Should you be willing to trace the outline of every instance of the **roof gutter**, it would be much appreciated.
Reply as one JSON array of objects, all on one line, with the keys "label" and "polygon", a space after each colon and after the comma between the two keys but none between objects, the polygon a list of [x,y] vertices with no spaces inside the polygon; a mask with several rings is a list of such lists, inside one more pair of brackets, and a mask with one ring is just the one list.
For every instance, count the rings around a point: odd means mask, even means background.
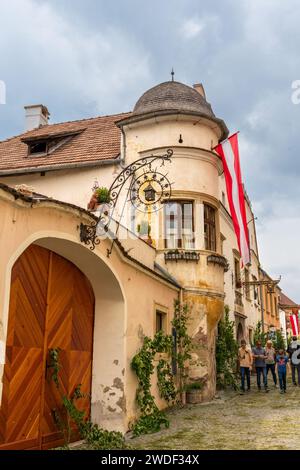
[{"label": "roof gutter", "polygon": [[165,269],[159,264],[156,262],[154,262],[154,267],[165,277],[177,287],[180,289],[184,289],[183,288],[178,282],[175,277],[174,277]]},{"label": "roof gutter", "polygon": [[177,115],[185,115],[192,116],[205,119],[213,122],[218,125],[218,126],[221,131],[221,135],[220,140],[223,140],[228,137],[229,131],[225,123],[222,119],[218,118],[215,116],[207,116],[206,114],[199,112],[184,110],[166,109],[164,110],[160,110],[147,112],[142,114],[132,114],[128,117],[115,122],[116,126],[119,127],[136,123],[149,119],[161,116],[167,116],[176,114]]},{"label": "roof gutter", "polygon": [[93,162],[90,161],[88,162],[61,164],[42,166],[37,167],[33,168],[20,168],[16,169],[0,170],[0,176],[8,176],[28,174],[45,172],[61,170],[69,169],[86,168],[99,167],[99,166],[120,164],[122,160],[119,156],[117,158],[113,158],[104,160],[100,160]]}]

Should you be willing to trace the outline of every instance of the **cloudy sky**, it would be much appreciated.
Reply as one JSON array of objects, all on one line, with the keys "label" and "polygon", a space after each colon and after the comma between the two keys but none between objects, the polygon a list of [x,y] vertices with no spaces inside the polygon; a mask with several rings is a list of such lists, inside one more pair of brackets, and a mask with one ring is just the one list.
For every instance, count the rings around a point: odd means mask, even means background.
[{"label": "cloudy sky", "polygon": [[292,83],[300,78],[300,4],[299,0],[182,0],[115,0],[111,2],[104,0],[0,0],[0,79],[6,83],[7,92],[6,105],[0,105],[0,139],[20,133],[24,126],[23,105],[39,102],[47,105],[51,113],[52,122],[131,110],[138,97],[148,88],[170,78],[170,69],[174,67],[175,79],[191,85],[196,82],[202,82],[215,113],[224,119],[231,131],[240,130],[241,159],[245,184],[258,219],[257,224],[261,261],[264,268],[274,277],[282,275],[282,286],[288,295],[300,304],[300,251],[298,242],[300,229],[300,160],[299,156],[300,105],[292,102]]}]

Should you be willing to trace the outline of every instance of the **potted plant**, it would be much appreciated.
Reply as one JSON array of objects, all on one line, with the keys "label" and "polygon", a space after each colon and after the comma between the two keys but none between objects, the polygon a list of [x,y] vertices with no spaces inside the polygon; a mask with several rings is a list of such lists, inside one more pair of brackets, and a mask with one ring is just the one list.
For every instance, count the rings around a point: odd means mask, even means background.
[{"label": "potted plant", "polygon": [[108,188],[104,187],[100,187],[95,190],[95,194],[97,198],[98,203],[101,204],[105,204],[103,203],[109,204],[110,202],[110,193]]},{"label": "potted plant", "polygon": [[202,400],[202,390],[203,386],[201,382],[191,382],[185,386],[186,394],[186,402],[192,404],[196,404],[201,402]]},{"label": "potted plant", "polygon": [[108,188],[104,187],[98,187],[94,192],[88,205],[88,209],[92,211],[100,210],[101,213],[107,213],[106,216],[109,212],[110,208],[109,204],[110,202],[110,193]]}]

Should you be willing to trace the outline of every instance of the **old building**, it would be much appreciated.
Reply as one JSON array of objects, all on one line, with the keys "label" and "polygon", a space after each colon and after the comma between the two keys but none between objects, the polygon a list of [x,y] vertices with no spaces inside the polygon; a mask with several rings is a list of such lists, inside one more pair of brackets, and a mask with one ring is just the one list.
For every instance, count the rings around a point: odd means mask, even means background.
[{"label": "old building", "polygon": [[290,316],[295,314],[300,320],[300,316],[299,314],[300,308],[299,304],[297,304],[292,300],[285,294],[282,292],[280,292],[279,301],[279,308],[281,312],[284,319],[281,323],[285,324],[287,337],[288,338],[292,336],[292,330],[290,322]]},{"label": "old building", "polygon": [[[57,124],[48,124],[49,110],[41,105],[26,107],[26,132],[0,143],[1,260],[0,265],[0,339],[2,343],[1,372],[4,376],[1,405],[0,442],[23,442],[22,447],[49,447],[57,439],[51,418],[51,391],[44,379],[46,358],[49,350],[58,347],[64,351],[67,391],[81,380],[91,395],[91,418],[106,427],[126,430],[137,413],[135,402],[136,379],[130,368],[130,360],[140,347],[143,334],[153,336],[159,328],[170,333],[174,299],[187,302],[191,310],[190,333],[193,338],[193,358],[189,371],[190,380],[201,380],[205,383],[204,398],[211,399],[215,392],[215,346],[217,326],[227,303],[236,325],[237,338],[251,340],[256,323],[261,317],[260,291],[255,283],[260,277],[258,250],[254,217],[249,199],[245,194],[251,247],[251,265],[241,269],[240,257],[229,211],[221,161],[212,148],[229,135],[225,122],[216,116],[207,100],[202,85],[192,87],[170,80],[145,92],[138,100],[132,112]],[[113,251],[110,239],[104,239],[91,251],[90,246],[80,241],[80,224],[94,224],[100,212],[86,209],[93,193],[92,187],[109,187],[125,168],[139,159],[157,155],[165,155],[169,148],[172,154],[165,166],[152,169],[162,186],[171,183],[172,191],[164,191],[161,211],[140,210],[134,196],[128,199],[129,190],[154,191],[138,179],[128,185],[116,204],[111,232],[117,233]],[[26,406],[13,400],[17,392]],[[23,379],[17,386],[14,381],[15,373]],[[74,363],[79,373],[72,373]],[[81,339],[84,330],[87,337]]]}]

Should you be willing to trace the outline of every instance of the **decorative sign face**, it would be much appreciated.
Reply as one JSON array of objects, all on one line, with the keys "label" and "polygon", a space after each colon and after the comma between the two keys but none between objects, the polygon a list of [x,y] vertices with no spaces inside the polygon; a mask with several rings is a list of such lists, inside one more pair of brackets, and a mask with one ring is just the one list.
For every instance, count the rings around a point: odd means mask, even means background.
[{"label": "decorative sign face", "polygon": [[166,175],[158,171],[151,170],[145,171],[139,176],[136,176],[130,189],[130,199],[135,208],[142,212],[153,212],[158,211],[161,207],[161,202],[169,199],[171,195],[171,184]]},{"label": "decorative sign face", "polygon": [[[161,203],[169,200],[171,196],[171,183],[161,169],[166,163],[170,163],[173,153],[173,149],[167,149],[165,154],[161,155],[151,155],[147,157],[143,157],[130,164],[121,171],[113,181],[107,193],[107,203],[103,204],[105,207],[101,211],[97,222],[92,222],[90,225],[80,224],[80,241],[90,246],[90,250],[94,250],[96,245],[100,243],[100,236],[108,236],[113,238],[112,247],[108,249],[107,256],[110,256],[115,238],[118,236],[119,222],[116,218],[117,212],[115,211],[119,197],[123,189],[127,191],[125,202],[130,201],[134,206],[138,210],[145,213],[156,212],[162,207]],[[111,221],[117,222],[117,228],[114,233],[111,233]],[[98,187],[97,183],[94,184],[94,191]],[[129,181],[129,187],[126,185]]]}]

